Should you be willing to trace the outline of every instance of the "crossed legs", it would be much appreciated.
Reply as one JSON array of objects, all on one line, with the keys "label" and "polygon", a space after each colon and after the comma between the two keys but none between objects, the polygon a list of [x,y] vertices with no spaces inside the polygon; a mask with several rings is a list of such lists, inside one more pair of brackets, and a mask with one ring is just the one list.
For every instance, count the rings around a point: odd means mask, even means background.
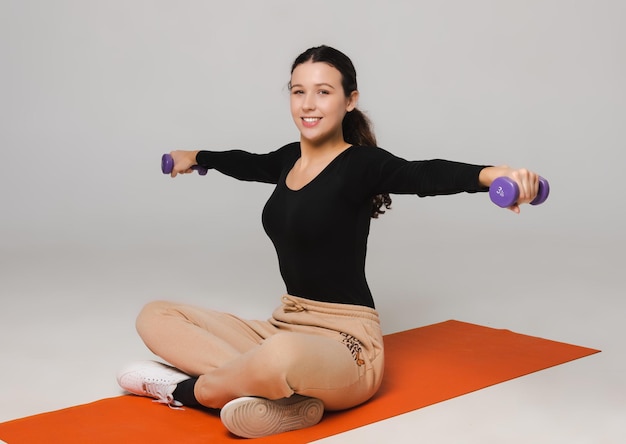
[{"label": "crossed legs", "polygon": [[363,373],[356,364],[353,355],[345,345],[338,341],[325,336],[293,332],[284,332],[268,322],[256,321],[244,321],[231,315],[182,304],[159,301],[146,305],[137,319],[137,330],[148,347],[157,355],[186,373],[198,377],[194,392],[199,402],[207,407],[220,408],[233,399],[244,396],[254,396],[272,399],[288,398],[295,393],[305,396],[321,399],[327,409],[334,410],[351,407],[364,401],[371,395],[371,388],[361,383]]}]

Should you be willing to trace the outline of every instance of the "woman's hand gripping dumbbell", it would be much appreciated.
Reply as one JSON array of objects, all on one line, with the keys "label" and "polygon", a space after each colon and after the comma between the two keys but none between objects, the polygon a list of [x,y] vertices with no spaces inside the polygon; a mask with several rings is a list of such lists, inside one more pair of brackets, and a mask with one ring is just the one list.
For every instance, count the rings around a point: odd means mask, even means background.
[{"label": "woman's hand gripping dumbbell", "polygon": [[[511,178],[503,176],[495,179],[490,186],[489,193],[492,202],[503,208],[508,208],[514,205],[518,202],[520,192],[517,183]],[[549,197],[550,187],[548,181],[539,176],[538,191],[536,197],[529,203],[532,205],[538,205],[544,202]]]},{"label": "woman's hand gripping dumbbell", "polygon": [[[161,161],[161,167],[163,174],[171,174],[174,168],[175,162],[170,154],[163,154]],[[208,170],[205,168],[195,165],[190,168],[195,170],[201,175],[206,175]]]}]

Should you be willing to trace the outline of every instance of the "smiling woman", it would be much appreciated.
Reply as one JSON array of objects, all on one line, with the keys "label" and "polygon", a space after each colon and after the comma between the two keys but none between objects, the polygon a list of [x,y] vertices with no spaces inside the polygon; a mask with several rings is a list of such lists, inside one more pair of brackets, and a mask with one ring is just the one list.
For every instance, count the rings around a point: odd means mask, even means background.
[{"label": "smiling woman", "polygon": [[519,201],[510,208],[519,212],[519,204],[531,202],[537,194],[539,176],[526,170],[513,170],[506,167],[487,167],[443,160],[407,161],[377,147],[368,119],[356,108],[359,96],[354,66],[348,57],[336,49],[324,46],[308,49],[296,59],[292,67],[290,84],[292,116],[301,138],[265,155],[240,151],[172,151],[172,177],[191,171],[197,165],[243,180],[276,184],[262,212],[263,227],[276,248],[281,275],[285,284],[285,294],[268,321],[247,321],[233,315],[172,302],[153,302],[144,307],[137,320],[137,329],[146,346],[174,367],[150,361],[133,364],[118,374],[119,385],[135,394],[153,397],[168,405],[199,405],[221,409],[222,422],[232,433],[244,437],[259,437],[313,425],[321,419],[324,410],[344,410],[369,400],[380,387],[384,366],[383,340],[378,314],[364,273],[370,222],[390,206],[389,193],[429,196],[466,192],[486,191],[495,177],[508,176],[520,187]]}]

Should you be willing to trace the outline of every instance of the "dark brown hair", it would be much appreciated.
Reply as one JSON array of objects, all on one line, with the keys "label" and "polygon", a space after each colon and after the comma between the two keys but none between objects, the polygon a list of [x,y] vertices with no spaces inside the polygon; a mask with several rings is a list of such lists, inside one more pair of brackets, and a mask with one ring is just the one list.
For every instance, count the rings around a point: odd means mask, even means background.
[{"label": "dark brown hair", "polygon": [[[349,97],[353,92],[358,90],[357,86],[356,71],[352,61],[343,53],[329,46],[322,45],[322,46],[310,48],[298,56],[293,63],[291,70],[292,75],[297,66],[310,61],[327,63],[337,69],[342,74],[342,84],[345,96]],[[370,120],[364,113],[356,108],[345,115],[342,124],[343,136],[345,141],[353,145],[375,147],[377,144]],[[381,208],[390,209],[392,200],[388,194],[381,194],[373,197],[372,206],[371,217],[375,218],[386,212]]]}]

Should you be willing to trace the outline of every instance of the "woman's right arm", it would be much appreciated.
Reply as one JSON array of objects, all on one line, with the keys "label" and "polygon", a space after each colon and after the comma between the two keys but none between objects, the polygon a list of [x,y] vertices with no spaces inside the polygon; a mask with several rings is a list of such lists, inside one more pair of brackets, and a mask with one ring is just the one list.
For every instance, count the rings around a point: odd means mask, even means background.
[{"label": "woman's right arm", "polygon": [[193,172],[192,167],[196,165],[209,169],[214,169],[226,175],[240,180],[270,183],[277,183],[286,161],[293,157],[294,163],[299,151],[293,143],[270,153],[262,154],[256,154],[240,150],[220,151],[205,151],[201,150],[189,151],[178,150],[170,153],[174,162],[174,167],[170,175],[174,177],[178,174],[185,174]]}]

